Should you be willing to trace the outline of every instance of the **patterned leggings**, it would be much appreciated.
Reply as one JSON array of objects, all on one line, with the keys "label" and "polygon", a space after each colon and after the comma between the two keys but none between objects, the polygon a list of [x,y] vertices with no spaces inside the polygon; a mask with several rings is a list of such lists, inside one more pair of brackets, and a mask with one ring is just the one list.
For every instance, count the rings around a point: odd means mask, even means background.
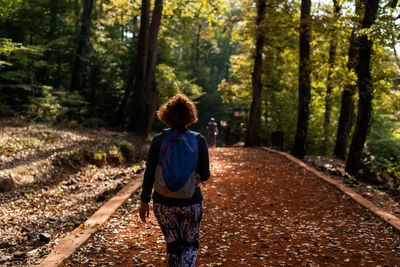
[{"label": "patterned leggings", "polygon": [[195,204],[190,206],[180,207],[172,207],[164,205],[158,203],[154,203],[154,212],[164,236],[167,244],[167,266],[176,267],[178,266],[187,267],[195,266],[198,252],[200,235],[200,228],[203,212],[203,207],[202,203]]}]

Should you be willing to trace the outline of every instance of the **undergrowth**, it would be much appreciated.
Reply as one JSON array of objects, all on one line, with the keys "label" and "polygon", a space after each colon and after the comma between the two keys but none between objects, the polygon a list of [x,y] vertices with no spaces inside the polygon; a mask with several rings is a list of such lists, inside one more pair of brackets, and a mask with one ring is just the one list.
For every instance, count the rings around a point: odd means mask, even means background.
[{"label": "undergrowth", "polygon": [[90,164],[98,167],[102,167],[107,164],[114,165],[129,164],[135,162],[135,147],[127,142],[117,142],[113,141],[103,146],[95,147],[84,147],[78,148],[72,151],[67,152],[57,153],[53,155],[53,164],[59,166],[67,166],[73,168],[78,168],[82,166]]}]

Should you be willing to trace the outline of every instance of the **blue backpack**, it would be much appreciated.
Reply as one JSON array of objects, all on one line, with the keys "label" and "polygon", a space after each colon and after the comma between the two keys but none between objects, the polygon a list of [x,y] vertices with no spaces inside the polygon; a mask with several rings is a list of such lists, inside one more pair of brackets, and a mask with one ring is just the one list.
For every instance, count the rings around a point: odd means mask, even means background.
[{"label": "blue backpack", "polygon": [[190,131],[182,132],[175,131],[171,129],[167,129],[163,131],[165,136],[161,144],[159,155],[157,168],[156,169],[154,190],[165,197],[178,198],[190,198],[192,197],[199,182],[199,177],[196,172],[198,156],[198,142],[197,137],[199,133]]}]

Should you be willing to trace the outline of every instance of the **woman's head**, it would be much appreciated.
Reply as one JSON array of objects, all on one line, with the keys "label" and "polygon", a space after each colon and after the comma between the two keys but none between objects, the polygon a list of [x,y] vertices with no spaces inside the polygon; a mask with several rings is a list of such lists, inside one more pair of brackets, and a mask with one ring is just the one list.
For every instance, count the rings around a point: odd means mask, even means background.
[{"label": "woman's head", "polygon": [[197,110],[195,104],[188,98],[182,94],[178,94],[171,98],[158,110],[157,114],[160,120],[167,125],[171,127],[185,127],[198,121],[197,114]]}]

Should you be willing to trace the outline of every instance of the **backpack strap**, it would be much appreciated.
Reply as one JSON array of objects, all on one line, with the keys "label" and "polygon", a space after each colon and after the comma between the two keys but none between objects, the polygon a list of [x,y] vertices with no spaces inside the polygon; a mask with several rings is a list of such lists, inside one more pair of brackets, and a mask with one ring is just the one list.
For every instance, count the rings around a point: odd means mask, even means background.
[{"label": "backpack strap", "polygon": [[164,129],[161,131],[164,136],[168,134],[168,132],[170,129],[171,128],[168,128]]},{"label": "backpack strap", "polygon": [[[189,133],[193,134],[196,139],[198,142],[199,144],[199,138],[201,134],[201,133],[193,131],[190,131],[189,129]],[[162,135],[162,139],[167,135],[169,130],[171,130],[171,128],[166,128],[161,131]]]},{"label": "backpack strap", "polygon": [[191,131],[189,132],[192,133],[197,140],[198,142],[199,140],[198,139],[201,134],[199,132]]}]

